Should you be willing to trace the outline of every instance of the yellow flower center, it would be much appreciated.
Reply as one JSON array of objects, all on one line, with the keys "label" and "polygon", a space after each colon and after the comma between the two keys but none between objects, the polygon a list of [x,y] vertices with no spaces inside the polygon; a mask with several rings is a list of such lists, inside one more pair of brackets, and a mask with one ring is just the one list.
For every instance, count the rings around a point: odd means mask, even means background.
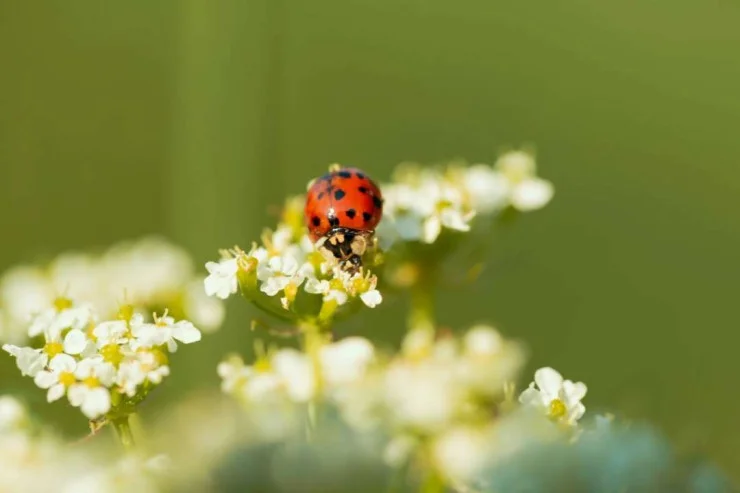
[{"label": "yellow flower center", "polygon": [[165,352],[158,348],[142,348],[138,350],[138,353],[150,353],[154,359],[156,366],[163,366],[168,364],[168,358]]},{"label": "yellow flower center", "polygon": [[90,388],[95,388],[100,386],[100,382],[97,378],[93,376],[89,376],[82,381],[86,385]]},{"label": "yellow flower center", "polygon": [[266,373],[270,371],[271,370],[271,366],[269,362],[270,361],[265,358],[260,358],[255,361],[253,368],[256,372],[261,373]]},{"label": "yellow flower center", "polygon": [[131,320],[134,314],[134,309],[133,305],[129,304],[125,304],[120,307],[117,316],[118,319],[128,322]]},{"label": "yellow flower center", "polygon": [[565,405],[562,400],[558,399],[553,399],[550,404],[549,409],[549,414],[551,418],[558,419],[564,417],[567,413],[567,409]]},{"label": "yellow flower center", "polygon": [[59,354],[63,353],[63,345],[58,342],[51,342],[44,345],[43,351],[47,354],[50,359]]},{"label": "yellow flower center", "polygon": [[58,377],[59,383],[63,384],[63,385],[68,387],[76,382],[76,378],[72,372],[61,372]]},{"label": "yellow flower center", "polygon": [[289,282],[287,286],[284,289],[285,297],[287,298],[288,302],[289,303],[293,303],[297,295],[298,290],[298,286],[293,282]]},{"label": "yellow flower center", "polygon": [[114,365],[114,366],[118,366],[124,357],[119,346],[116,344],[109,344],[104,346],[100,349],[100,353],[103,357],[104,360]]},{"label": "yellow flower center", "polygon": [[57,312],[61,312],[72,307],[73,303],[69,298],[63,297],[58,297],[54,300],[53,305]]}]

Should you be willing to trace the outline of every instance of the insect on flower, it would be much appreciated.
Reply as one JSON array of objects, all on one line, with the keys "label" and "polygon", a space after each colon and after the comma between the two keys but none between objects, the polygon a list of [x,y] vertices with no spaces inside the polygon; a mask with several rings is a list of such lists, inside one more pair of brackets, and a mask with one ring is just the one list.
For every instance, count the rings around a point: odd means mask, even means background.
[{"label": "insect on flower", "polygon": [[382,218],[383,200],[379,187],[361,170],[354,168],[336,168],[312,182],[308,191],[305,208],[305,219],[311,240],[316,243],[318,249],[328,260],[338,262],[341,269],[350,273],[356,273],[362,265],[362,257],[373,239],[375,228]]}]

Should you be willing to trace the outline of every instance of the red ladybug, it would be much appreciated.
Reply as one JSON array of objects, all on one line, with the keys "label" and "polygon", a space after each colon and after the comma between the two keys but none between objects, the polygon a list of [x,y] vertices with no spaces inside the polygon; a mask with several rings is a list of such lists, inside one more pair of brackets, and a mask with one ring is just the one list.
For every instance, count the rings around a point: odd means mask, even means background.
[{"label": "red ladybug", "polygon": [[363,171],[355,168],[340,168],[329,172],[314,181],[308,190],[305,208],[305,220],[311,238],[326,257],[338,261],[341,268],[352,273],[356,272],[361,265],[361,260],[376,227],[382,217],[383,201],[380,189]]}]

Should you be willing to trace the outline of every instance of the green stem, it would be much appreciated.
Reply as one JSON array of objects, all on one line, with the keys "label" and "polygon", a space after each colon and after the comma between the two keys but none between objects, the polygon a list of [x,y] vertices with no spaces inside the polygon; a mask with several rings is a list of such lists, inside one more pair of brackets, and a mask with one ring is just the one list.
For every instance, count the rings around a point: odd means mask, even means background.
[{"label": "green stem", "polygon": [[129,421],[129,416],[124,416],[112,420],[112,424],[122,444],[125,449],[133,449],[135,445],[133,435]]},{"label": "green stem", "polygon": [[421,278],[411,290],[411,305],[408,320],[408,329],[411,330],[415,329],[434,330],[436,325],[434,314],[434,283],[427,279]]},{"label": "green stem", "polygon": [[320,357],[320,352],[323,345],[325,337],[320,326],[316,323],[305,323],[300,326],[304,334],[303,344],[305,353],[307,354],[314,370],[314,379],[315,385],[314,392],[314,396],[308,406],[308,430],[307,434],[309,439],[317,427],[318,423],[319,406],[324,386]]}]

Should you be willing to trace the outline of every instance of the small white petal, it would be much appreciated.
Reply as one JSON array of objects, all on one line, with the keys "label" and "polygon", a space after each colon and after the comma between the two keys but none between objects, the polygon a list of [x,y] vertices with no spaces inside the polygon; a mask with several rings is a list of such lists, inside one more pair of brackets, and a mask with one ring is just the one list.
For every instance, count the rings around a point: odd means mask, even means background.
[{"label": "small white petal", "polygon": [[65,372],[73,372],[77,364],[75,359],[71,356],[67,354],[62,353],[57,355],[49,361],[48,365],[51,370],[56,373]]},{"label": "small white petal", "polygon": [[563,381],[563,392],[565,400],[566,405],[569,407],[581,401],[585,396],[587,392],[587,388],[585,384],[581,382],[575,383],[569,380]]},{"label": "small white petal", "polygon": [[91,419],[96,418],[108,412],[111,406],[110,394],[108,390],[104,388],[89,389],[80,407],[80,408],[84,415]]},{"label": "small white petal", "polygon": [[441,231],[441,221],[439,217],[435,215],[430,217],[424,221],[423,228],[423,234],[421,239],[425,243],[433,243],[438,237]]},{"label": "small white petal", "polygon": [[200,331],[190,322],[186,321],[180,321],[172,326],[172,337],[183,343],[188,344],[200,341],[202,336]]},{"label": "small white petal", "polygon": [[77,329],[72,329],[74,330],[69,331],[65,337],[63,345],[66,353],[74,355],[82,353],[85,348],[86,348],[88,340],[85,334],[81,330]]},{"label": "small white petal", "polygon": [[381,293],[377,290],[371,290],[361,294],[360,297],[364,304],[371,308],[374,308],[382,302],[382,297]]},{"label": "small white petal", "polygon": [[238,285],[237,279],[238,263],[236,258],[222,260],[220,263],[209,262],[205,265],[210,275],[204,281],[204,290],[208,296],[215,296],[221,299],[225,299],[237,291]]},{"label": "small white petal", "polygon": [[348,295],[344,292],[339,290],[332,289],[324,296],[324,301],[329,301],[333,300],[337,302],[338,305],[342,305],[346,303],[348,299]]},{"label": "small white petal", "polygon": [[59,399],[64,396],[66,388],[63,384],[59,383],[49,388],[47,395],[47,402],[53,402]]},{"label": "small white petal", "polygon": [[473,217],[468,215],[464,215],[461,211],[450,207],[441,210],[440,217],[441,224],[447,228],[459,231],[466,232],[470,230],[470,226],[467,222]]},{"label": "small white petal", "polygon": [[558,397],[561,389],[562,388],[563,378],[559,372],[549,367],[539,368],[535,373],[534,380],[541,392],[547,396],[551,400]]},{"label": "small white petal", "polygon": [[34,378],[34,382],[39,388],[44,389],[48,389],[57,383],[57,377],[54,373],[47,371],[39,371]]},{"label": "small white petal", "polygon": [[511,202],[513,207],[520,211],[526,212],[542,208],[551,200],[554,194],[554,186],[548,181],[537,178],[531,178],[516,185],[513,189],[511,195]]},{"label": "small white petal", "polygon": [[545,405],[542,394],[537,390],[531,386],[522,392],[519,397],[519,402],[525,405],[529,405],[538,407]]},{"label": "small white petal", "polygon": [[324,280],[319,280],[315,278],[309,278],[306,282],[304,286],[304,290],[309,293],[314,294],[323,294],[329,291],[330,285],[328,281]]}]

